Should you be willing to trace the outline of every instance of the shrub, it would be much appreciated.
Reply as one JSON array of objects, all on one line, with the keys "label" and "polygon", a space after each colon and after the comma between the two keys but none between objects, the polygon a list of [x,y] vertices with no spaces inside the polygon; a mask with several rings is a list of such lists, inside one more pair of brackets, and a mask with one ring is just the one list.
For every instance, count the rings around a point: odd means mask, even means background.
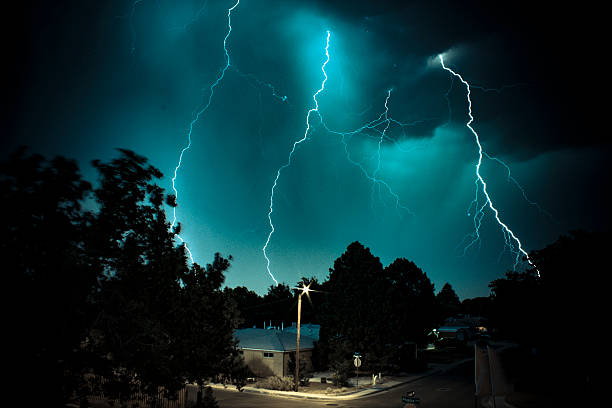
[{"label": "shrub", "polygon": [[255,386],[257,388],[262,388],[274,390],[285,391],[294,391],[294,383],[293,379],[289,377],[284,377],[272,376],[258,382]]},{"label": "shrub", "polygon": [[332,382],[334,386],[339,387],[346,386],[348,383],[348,379],[352,373],[352,361],[346,361],[338,363],[332,365]]}]

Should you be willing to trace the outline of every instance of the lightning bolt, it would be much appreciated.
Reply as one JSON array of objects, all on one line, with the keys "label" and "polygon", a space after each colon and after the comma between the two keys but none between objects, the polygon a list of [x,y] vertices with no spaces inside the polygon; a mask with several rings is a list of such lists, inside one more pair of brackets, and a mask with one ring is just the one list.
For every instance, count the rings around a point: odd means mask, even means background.
[{"label": "lightning bolt", "polygon": [[[387,182],[377,177],[381,167],[381,149],[383,141],[387,139],[396,143],[396,141],[388,137],[388,131],[391,124],[395,124],[401,127],[403,132],[405,126],[413,125],[422,121],[418,121],[411,124],[407,123],[403,123],[389,117],[389,109],[388,105],[392,90],[387,90],[387,95],[384,102],[385,110],[377,118],[353,130],[343,132],[331,129],[327,125],[321,116],[321,122],[324,129],[330,133],[339,136],[344,147],[346,157],[349,162],[360,170],[364,177],[372,183],[372,195],[373,195],[375,186],[384,187],[393,198],[398,210],[403,210],[411,215],[415,215],[410,209],[402,205],[399,195],[395,192]],[[350,151],[348,142],[353,136],[365,133],[367,130],[379,133],[378,139],[377,160],[377,166],[374,172],[370,173],[363,164],[353,159]],[[384,124],[383,130],[378,129]]]},{"label": "lightning bolt", "polygon": [[510,167],[506,163],[500,159],[489,155],[485,152],[483,152],[484,156],[490,160],[496,162],[505,168],[507,172],[507,181],[515,185],[520,191],[525,201],[529,204],[535,207],[542,213],[546,215],[552,219],[554,219],[553,215],[549,212],[543,208],[536,202],[529,199],[525,190],[522,186],[512,175]]},{"label": "lightning bolt", "polygon": [[[536,271],[539,277],[540,273],[529,257],[528,253],[524,250],[521,242],[511,229],[502,221],[498,210],[494,205],[492,200],[487,191],[487,184],[480,173],[480,169],[484,155],[488,156],[484,151],[478,134],[472,126],[474,119],[472,112],[471,90],[470,85],[462,76],[445,65],[443,55],[440,53],[439,58],[442,68],[458,79],[465,85],[467,93],[468,109],[468,115],[469,119],[466,125],[474,136],[478,149],[478,160],[475,168],[476,178],[476,195],[470,207],[475,207],[474,224],[475,229],[472,242],[468,246],[468,247],[479,241],[480,237],[479,232],[481,222],[484,216],[484,212],[487,206],[493,213],[495,219],[500,226],[502,230],[506,244],[512,253],[516,254],[514,267],[516,268],[520,260],[521,253],[528,262]],[[479,189],[480,185],[486,201],[480,207],[478,204]],[[514,243],[516,243],[516,250],[515,248]]]},{"label": "lightning bolt", "polygon": [[[492,156],[483,151],[484,156],[488,159],[496,162],[505,168],[507,172],[507,181],[515,185],[520,191],[525,201],[538,209],[540,213],[547,215],[549,218],[554,219],[551,213],[542,208],[538,203],[529,199],[525,190],[517,180],[512,176],[510,168],[507,164],[500,159]],[[489,88],[472,84],[470,84],[470,89],[478,89],[486,93],[492,92],[500,94],[506,89],[514,88],[525,84],[522,83],[515,83],[517,84],[504,85],[498,88]],[[447,102],[448,110],[449,113],[446,125],[450,124],[452,117],[452,109],[449,95],[453,87],[454,81],[454,76],[450,75],[450,86],[444,96]],[[469,207],[475,206],[473,202]]]},{"label": "lightning bolt", "polygon": [[[389,111],[388,103],[391,96],[392,89],[388,89],[387,96],[385,99],[384,106],[385,107],[383,123],[385,123],[384,127],[382,131],[378,140],[377,147],[377,166],[372,175],[372,179],[376,179],[382,165],[381,162],[381,148],[387,132],[391,123],[388,115]],[[379,186],[379,193],[380,195],[380,184],[373,181],[372,186],[372,196],[374,195],[376,186]],[[373,203],[373,197],[370,203]]]},{"label": "lightning bolt", "polygon": [[181,26],[177,26],[170,29],[170,31],[187,30],[190,26],[198,21],[207,7],[209,0],[205,0],[201,5],[197,11],[195,13],[191,20],[190,20]]},{"label": "lightning bolt", "polygon": [[131,6],[129,14],[115,16],[116,19],[128,19],[129,23],[129,28],[131,36],[130,50],[130,54],[134,59],[134,55],[136,48],[136,31],[133,20],[136,12],[137,5],[144,0],[134,0]]},{"label": "lightning bolt", "polygon": [[244,73],[234,66],[230,68],[235,72],[242,77],[254,81],[258,85],[262,87],[267,87],[271,92],[273,97],[281,101],[282,102],[286,102],[288,97],[284,95],[279,94],[277,89],[270,83],[265,82],[261,80],[254,75],[250,73]]},{"label": "lightning bolt", "polygon": [[327,33],[325,51],[326,58],[321,67],[324,78],[319,89],[313,94],[314,107],[307,112],[306,119],[306,128],[302,138],[294,142],[288,157],[287,163],[282,166],[278,169],[274,182],[271,189],[269,210],[268,217],[270,229],[267,239],[262,249],[263,254],[266,260],[266,268],[269,275],[275,283],[278,286],[278,282],[270,270],[270,260],[267,254],[267,248],[271,238],[275,230],[272,218],[274,203],[274,194],[282,171],[291,165],[292,158],[297,146],[307,140],[308,134],[310,130],[310,117],[312,113],[316,112],[321,119],[317,97],[325,88],[325,84],[328,78],[325,68],[330,59],[329,52],[330,31],[328,29]]},{"label": "lightning bolt", "polygon": [[[178,163],[174,171],[174,175],[172,179],[172,188],[174,192],[176,200],[176,204],[178,205],[178,191],[176,187],[176,181],[180,167],[181,167],[183,158],[186,151],[189,150],[192,144],[192,134],[194,126],[202,115],[207,111],[211,104],[215,89],[223,79],[227,70],[230,66],[230,56],[227,47],[227,41],[232,31],[231,20],[231,13],[239,4],[241,0],[238,0],[232,7],[228,9],[227,15],[228,25],[228,30],[223,42],[223,46],[226,59],[226,63],[219,75],[209,88],[209,94],[207,102],[196,114],[189,124],[187,135],[188,143],[180,152]],[[172,230],[176,224],[176,210],[177,206],[173,206],[173,217],[171,226]],[[182,238],[177,234],[177,238],[184,244],[193,263],[193,257],[191,252]]]}]

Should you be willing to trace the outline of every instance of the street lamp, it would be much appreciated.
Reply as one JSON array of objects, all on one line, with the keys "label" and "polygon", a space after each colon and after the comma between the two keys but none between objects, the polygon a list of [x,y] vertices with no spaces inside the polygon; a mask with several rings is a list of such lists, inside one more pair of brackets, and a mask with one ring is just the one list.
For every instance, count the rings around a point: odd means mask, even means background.
[{"label": "street lamp", "polygon": [[297,325],[296,353],[295,366],[296,364],[295,371],[295,391],[298,392],[299,376],[299,352],[300,336],[301,314],[301,305],[302,295],[307,294],[305,295],[309,296],[311,282],[307,285],[305,285],[302,282],[302,288],[295,288],[302,291],[301,292],[298,297]]}]

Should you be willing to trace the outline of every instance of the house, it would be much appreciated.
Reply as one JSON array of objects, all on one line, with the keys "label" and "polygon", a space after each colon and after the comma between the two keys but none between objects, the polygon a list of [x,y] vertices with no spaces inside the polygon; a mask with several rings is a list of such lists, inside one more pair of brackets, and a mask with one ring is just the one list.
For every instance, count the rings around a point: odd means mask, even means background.
[{"label": "house", "polygon": [[[236,329],[235,336],[238,341],[238,348],[240,349],[246,363],[254,374],[260,377],[266,377],[274,375],[281,377],[289,376],[294,374],[288,368],[290,355],[295,355],[297,337],[295,332],[273,328],[263,329],[259,328]],[[306,335],[301,332],[300,337],[300,359],[306,362],[306,371],[312,371],[312,354],[315,339]]]}]

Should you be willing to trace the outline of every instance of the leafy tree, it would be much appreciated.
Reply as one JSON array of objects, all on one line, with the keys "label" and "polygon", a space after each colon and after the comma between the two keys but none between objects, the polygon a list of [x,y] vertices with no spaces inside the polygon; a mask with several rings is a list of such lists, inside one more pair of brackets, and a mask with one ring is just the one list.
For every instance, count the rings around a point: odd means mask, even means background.
[{"label": "leafy tree", "polygon": [[228,298],[234,303],[240,314],[240,318],[239,327],[246,328],[256,326],[266,319],[262,312],[261,307],[263,300],[257,293],[243,286],[239,286],[234,288],[225,287],[224,292]]},{"label": "leafy tree", "polygon": [[491,324],[496,327],[500,335],[511,340],[527,345],[532,346],[540,342],[540,328],[543,316],[541,315],[542,307],[548,307],[541,304],[543,293],[542,282],[534,271],[517,272],[509,271],[504,278],[494,280],[490,284],[492,299],[492,313]]},{"label": "leafy tree", "polygon": [[414,263],[404,258],[398,258],[384,269],[383,273],[386,280],[386,291],[383,295],[384,308],[381,314],[385,316],[386,329],[389,334],[387,352],[384,361],[382,359],[383,367],[391,369],[413,370],[423,364],[415,359],[415,347],[421,346],[428,342],[428,335],[435,326],[436,310],[436,304],[433,285],[425,273]]},{"label": "leafy tree", "polygon": [[341,359],[334,359],[331,364],[332,374],[332,382],[334,386],[338,387],[342,387],[348,385],[348,379],[353,375],[354,371],[353,362],[349,359],[339,360]]},{"label": "leafy tree", "polygon": [[220,288],[224,281],[224,273],[230,266],[231,255],[227,260],[217,253],[213,262],[202,269],[196,263],[181,279],[183,283],[177,317],[190,314],[198,318],[186,320],[186,324],[176,324],[173,338],[178,339],[175,357],[176,363],[183,370],[184,376],[190,383],[196,383],[200,386],[198,394],[197,406],[201,406],[208,397],[204,385],[209,379],[213,378],[234,383],[241,387],[246,383],[247,370],[239,354],[233,334],[234,328],[237,327],[238,313]]},{"label": "leafy tree", "polygon": [[385,320],[380,318],[380,311],[384,309],[383,296],[385,289],[385,283],[382,272],[382,266],[378,258],[372,255],[369,249],[357,242],[353,242],[341,256],[335,260],[334,267],[330,269],[329,281],[325,284],[327,292],[322,305],[320,337],[323,349],[330,357],[330,362],[338,362],[351,359],[354,352],[361,352],[364,357],[364,364],[378,364],[380,356],[384,354],[385,346],[390,340]]},{"label": "leafy tree", "polygon": [[[38,155],[28,155],[23,147],[0,164],[0,205],[3,225],[0,246],[4,275],[8,277],[11,299],[9,351],[17,356],[18,365],[10,370],[17,383],[13,390],[18,395],[27,396],[27,405],[62,405],[80,386],[82,372],[87,359],[80,345],[93,315],[88,301],[96,289],[97,270],[89,265],[82,245],[90,215],[82,210],[82,203],[91,191],[91,185],[82,180],[75,162],[61,157],[49,161]],[[19,392],[19,387],[37,378],[37,393]],[[45,401],[37,401],[40,396]]]},{"label": "leafy tree", "polygon": [[[425,273],[412,262],[402,258],[397,259],[391,264],[383,268],[378,258],[373,256],[370,251],[357,241],[348,246],[346,252],[335,261],[328,280],[321,285],[324,299],[321,306],[321,338],[315,349],[319,360],[317,364],[329,364],[342,378],[347,360],[352,363],[353,352],[361,352],[364,369],[382,370],[388,368],[398,367],[398,363],[403,364],[400,358],[401,351],[406,342],[421,344],[427,342],[427,336],[435,324],[435,308],[436,304],[433,285]],[[410,358],[415,355],[412,351]]]},{"label": "leafy tree", "polygon": [[[86,398],[89,386],[102,385],[106,395],[123,401],[137,389],[154,397],[162,388],[170,398],[188,381],[196,381],[201,385],[215,376],[243,386],[247,371],[233,341],[233,330],[238,324],[237,310],[220,289],[231,261],[216,254],[213,262],[204,268],[196,264],[188,267],[184,247],[175,245],[174,239],[178,228],[172,231],[165,217],[164,204],[175,205],[174,197],[168,196],[154,182],[163,175],[143,157],[122,149],[120,157],[108,163],[93,162],[101,176],[100,185],[93,193],[94,202],[87,202],[91,212],[82,210],[82,203],[92,191],[90,184],[81,180],[76,163],[59,157],[48,162],[39,155],[27,156],[22,149],[0,164],[1,206],[8,216],[2,220],[6,225],[0,246],[11,285],[17,295],[13,334],[16,343],[12,348],[20,357],[20,365],[12,371],[20,384],[28,384],[33,374],[45,380],[37,382],[38,393],[29,393],[29,404],[62,406],[76,394]],[[211,390],[200,388],[199,405],[214,406]],[[92,380],[86,385],[84,374],[101,374],[107,381]]]},{"label": "leafy tree", "polygon": [[436,296],[437,301],[440,313],[440,317],[441,321],[447,318],[455,316],[460,312],[461,308],[461,303],[457,295],[451,285],[447,282]]},{"label": "leafy tree", "polygon": [[597,349],[592,346],[594,329],[601,325],[601,314],[604,309],[605,297],[598,273],[606,263],[611,241],[609,233],[599,232],[573,231],[567,236],[562,236],[551,245],[531,253],[530,258],[535,267],[520,273],[508,272],[505,278],[494,280],[490,285],[492,297],[492,310],[491,323],[504,335],[533,350],[542,366],[547,367],[549,373],[542,379],[551,384],[551,388],[569,387],[578,393],[589,393],[590,383],[595,375],[595,364],[598,360]]},{"label": "leafy tree", "polygon": [[386,310],[388,328],[394,336],[393,344],[402,344],[407,341],[416,342],[421,345],[427,342],[427,336],[435,326],[435,311],[436,299],[434,295],[434,285],[423,271],[414,263],[404,258],[398,258],[384,269],[384,275],[388,282]]},{"label": "leafy tree", "polygon": [[184,245],[177,247],[174,242],[175,233],[166,220],[163,204],[175,205],[174,197],[165,197],[162,189],[154,181],[163,175],[142,157],[122,149],[122,156],[108,163],[94,162],[102,177],[100,188],[94,191],[100,210],[92,225],[90,245],[92,256],[104,272],[100,290],[95,299],[99,312],[94,329],[95,335],[91,345],[98,354],[107,356],[97,370],[106,378],[117,396],[129,395],[135,386],[154,397],[161,386],[170,398],[188,381],[199,383],[198,405],[202,405],[207,397],[203,385],[212,378],[220,376],[239,385],[244,385],[246,372],[238,353],[232,332],[238,323],[238,312],[221,289],[231,260],[216,254],[212,263],[202,269],[197,263],[188,268]]},{"label": "leafy tree", "polygon": [[491,309],[491,297],[487,296],[488,297],[480,297],[470,298],[464,299],[461,303],[461,311],[465,314],[475,316],[480,316],[485,318],[489,317]]},{"label": "leafy tree", "polygon": [[277,285],[272,285],[268,288],[268,292],[263,296],[261,311],[265,317],[264,321],[271,321],[273,325],[289,324],[296,319],[296,314],[294,292],[286,283],[280,283]]},{"label": "leafy tree", "polygon": [[[175,357],[173,329],[184,318],[181,314],[181,279],[188,274],[184,247],[174,247],[174,236],[165,218],[163,190],[153,182],[162,176],[160,171],[147,163],[145,158],[126,150],[121,150],[121,156],[108,163],[93,161],[101,176],[100,187],[94,191],[99,211],[92,225],[88,247],[95,262],[104,273],[100,282],[101,288],[95,299],[99,311],[90,345],[98,354],[107,356],[97,368],[117,395],[129,396],[137,385],[145,393],[156,395],[159,387],[163,387],[171,396],[183,386],[184,380],[177,374],[180,368]],[[136,375],[139,382],[132,381]]]}]

